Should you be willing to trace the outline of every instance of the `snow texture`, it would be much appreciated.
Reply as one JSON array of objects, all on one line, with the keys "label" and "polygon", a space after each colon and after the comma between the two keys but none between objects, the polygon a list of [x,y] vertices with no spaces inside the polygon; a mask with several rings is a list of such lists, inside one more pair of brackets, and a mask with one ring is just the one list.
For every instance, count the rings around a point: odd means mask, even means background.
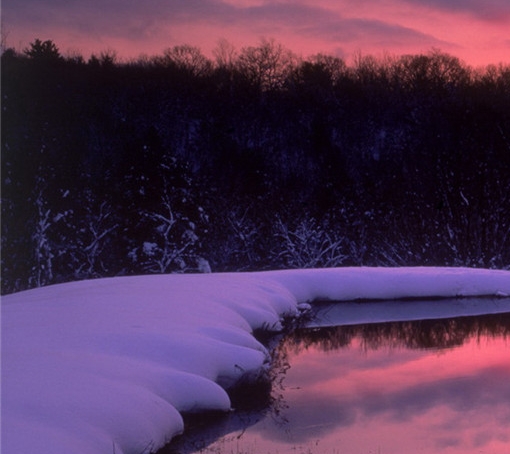
[{"label": "snow texture", "polygon": [[256,329],[280,330],[282,315],[296,315],[302,303],[324,300],[388,299],[410,297],[445,297],[487,295],[510,295],[510,271],[457,268],[338,268],[326,269],[195,275],[159,275],[102,279],[50,286],[2,297],[2,454],[41,453],[94,453],[139,454],[155,451],[184,430],[181,413],[230,409],[231,403],[225,389],[247,373],[260,371],[268,362],[267,350],[251,334]]}]

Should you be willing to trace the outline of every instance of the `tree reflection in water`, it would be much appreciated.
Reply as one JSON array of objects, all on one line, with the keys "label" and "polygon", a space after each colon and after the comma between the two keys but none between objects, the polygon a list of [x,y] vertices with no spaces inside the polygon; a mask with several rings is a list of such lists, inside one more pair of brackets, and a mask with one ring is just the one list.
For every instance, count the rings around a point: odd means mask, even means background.
[{"label": "tree reflection in water", "polygon": [[432,320],[411,321],[317,328],[305,328],[297,330],[287,337],[281,348],[288,348],[296,351],[313,345],[325,351],[348,347],[355,338],[360,339],[362,347],[367,350],[376,350],[382,347],[418,349],[443,349],[463,345],[466,340],[501,337],[505,339],[510,335],[510,314],[492,314],[482,316]]}]

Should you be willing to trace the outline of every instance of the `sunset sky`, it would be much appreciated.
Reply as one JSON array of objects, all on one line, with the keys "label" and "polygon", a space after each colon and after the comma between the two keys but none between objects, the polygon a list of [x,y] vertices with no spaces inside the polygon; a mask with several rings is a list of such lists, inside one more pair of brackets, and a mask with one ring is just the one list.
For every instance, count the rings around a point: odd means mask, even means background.
[{"label": "sunset sky", "polygon": [[21,50],[36,38],[53,40],[64,54],[79,53],[85,56],[107,50],[115,50],[120,58],[135,58],[141,54],[152,55],[161,54],[164,49],[179,44],[198,45],[208,57],[220,39],[226,39],[238,49],[259,43],[261,38],[273,38],[302,57],[306,57],[320,52],[340,56],[348,61],[357,53],[377,55],[427,52],[434,48],[450,53],[475,66],[501,62],[510,62],[510,0],[215,0],[3,0],[2,5],[2,36],[8,46]]}]

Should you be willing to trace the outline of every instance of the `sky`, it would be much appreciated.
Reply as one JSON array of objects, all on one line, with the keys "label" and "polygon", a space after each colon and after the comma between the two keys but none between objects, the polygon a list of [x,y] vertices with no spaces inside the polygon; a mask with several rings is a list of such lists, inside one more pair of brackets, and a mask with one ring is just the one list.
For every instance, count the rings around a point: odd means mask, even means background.
[{"label": "sky", "polygon": [[272,39],[304,58],[320,53],[338,56],[348,61],[358,54],[380,56],[427,52],[434,48],[456,56],[468,64],[475,66],[510,61],[510,0],[234,0],[2,0],[2,38],[6,46],[22,50],[36,38],[53,40],[63,54],[80,54],[86,57],[105,51],[115,51],[120,58],[129,59],[144,55],[160,55],[167,48],[183,44],[198,46],[206,56],[212,57],[212,51],[221,39],[227,40],[238,49],[259,44],[262,38]]}]

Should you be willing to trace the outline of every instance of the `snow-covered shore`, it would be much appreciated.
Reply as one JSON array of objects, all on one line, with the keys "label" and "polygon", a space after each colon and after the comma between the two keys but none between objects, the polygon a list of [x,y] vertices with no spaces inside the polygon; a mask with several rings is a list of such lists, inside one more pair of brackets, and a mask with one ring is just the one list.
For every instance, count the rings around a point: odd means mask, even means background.
[{"label": "snow-covered shore", "polygon": [[155,451],[183,430],[182,412],[230,409],[230,401],[224,388],[234,383],[245,373],[260,370],[268,361],[266,349],[251,335],[254,329],[279,330],[282,316],[297,314],[299,304],[320,299],[341,300],[471,296],[484,295],[510,296],[510,271],[457,268],[339,268],[327,269],[196,275],[159,275],[91,280],[41,288],[2,297],[2,454],[29,453],[139,453]]}]

